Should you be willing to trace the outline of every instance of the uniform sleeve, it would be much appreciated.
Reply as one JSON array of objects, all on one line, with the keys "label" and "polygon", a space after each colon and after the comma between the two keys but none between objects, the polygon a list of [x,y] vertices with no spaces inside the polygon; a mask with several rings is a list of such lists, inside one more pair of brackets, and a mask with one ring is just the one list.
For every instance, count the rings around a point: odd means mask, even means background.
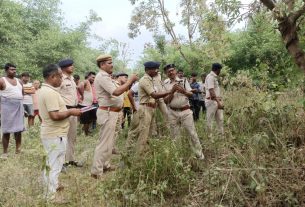
[{"label": "uniform sleeve", "polygon": [[185,82],[184,86],[185,84],[185,90],[189,92],[189,91],[193,90],[192,89],[187,79],[184,80]]},{"label": "uniform sleeve", "polygon": [[102,87],[105,91],[111,95],[113,94],[113,93],[116,89],[117,88],[113,82],[111,78],[112,77],[106,76],[100,76],[98,80],[97,81],[98,87]]},{"label": "uniform sleeve", "polygon": [[212,77],[211,75],[207,77],[206,84],[206,88],[209,89],[214,89],[215,88],[214,81],[213,75]]},{"label": "uniform sleeve", "polygon": [[144,91],[149,95],[150,95],[155,92],[155,89],[154,89],[152,81],[146,79],[142,79],[139,83],[139,87],[143,88]]},{"label": "uniform sleeve", "polygon": [[49,112],[55,111],[59,111],[60,107],[59,101],[60,95],[55,93],[48,93],[47,95],[45,94],[40,94],[44,97],[41,98],[43,99],[46,106],[46,110]]}]

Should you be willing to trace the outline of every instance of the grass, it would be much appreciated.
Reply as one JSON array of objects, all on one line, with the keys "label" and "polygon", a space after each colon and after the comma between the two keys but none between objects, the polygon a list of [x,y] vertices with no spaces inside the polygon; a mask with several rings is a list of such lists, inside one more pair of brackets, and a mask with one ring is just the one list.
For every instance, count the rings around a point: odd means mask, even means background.
[{"label": "grass", "polygon": [[[186,134],[176,142],[171,141],[163,125],[158,125],[161,137],[151,139],[149,152],[141,157],[133,155],[114,156],[113,162],[125,167],[112,173],[105,174],[106,180],[102,182],[90,178],[90,170],[94,148],[98,139],[96,131],[91,137],[86,137],[79,132],[76,156],[86,164],[83,168],[69,168],[67,174],[61,174],[60,180],[66,187],[63,195],[71,201],[67,206],[193,206],[284,206],[305,206],[305,171],[304,158],[305,152],[304,145],[305,127],[304,112],[300,101],[303,97],[299,92],[278,94],[269,94],[249,88],[244,88],[239,90],[227,91],[225,95],[225,138],[218,137],[208,138],[205,132],[205,122],[203,118],[195,124],[204,149],[206,161],[199,161],[195,159],[189,149]],[[38,125],[23,134],[23,152],[19,155],[14,154],[14,139],[11,140],[9,159],[5,161],[0,161],[0,206],[54,206],[42,200],[42,185],[41,174],[42,162],[44,154],[39,135],[39,126]],[[117,141],[118,148],[123,151],[127,129],[125,129]]]}]

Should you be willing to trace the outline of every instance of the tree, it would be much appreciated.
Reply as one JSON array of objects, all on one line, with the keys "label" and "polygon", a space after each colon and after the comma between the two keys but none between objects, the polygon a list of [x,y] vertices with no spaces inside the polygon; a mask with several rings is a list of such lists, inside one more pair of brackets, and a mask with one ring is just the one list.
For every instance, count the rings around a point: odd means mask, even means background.
[{"label": "tree", "polygon": [[305,54],[303,49],[301,48],[299,38],[300,24],[304,23],[304,18],[300,18],[305,14],[305,2],[300,0],[283,0],[276,3],[272,0],[260,0],[273,14],[278,23],[278,29],[280,32],[285,45],[290,54],[293,58],[295,62],[301,69],[305,70]]},{"label": "tree", "polygon": [[[135,7],[129,26],[130,31],[129,36],[133,38],[140,34],[140,29],[142,25],[148,30],[155,33],[157,35],[162,35],[161,31],[169,36],[171,40],[168,44],[176,48],[179,52],[181,56],[191,70],[196,70],[204,65],[198,65],[199,60],[198,57],[205,60],[205,57],[212,57],[206,59],[215,60],[217,54],[218,58],[223,57],[222,49],[226,45],[225,42],[221,42],[226,31],[226,29],[219,16],[213,15],[213,11],[208,8],[205,0],[186,0],[180,1],[179,10],[175,12],[177,17],[181,11],[181,17],[180,22],[171,16],[169,11],[166,9],[164,0],[130,0]],[[218,40],[220,39],[219,44],[208,44],[209,39],[211,42],[215,37],[216,31]],[[177,22],[185,29],[183,33],[178,33],[176,27]],[[212,20],[215,23],[212,25]],[[206,47],[209,50],[205,50]]]},{"label": "tree", "polygon": [[[237,0],[230,1],[222,0],[218,0],[217,2],[221,10],[224,14],[229,15],[229,19],[242,19],[246,16],[250,16],[254,13],[258,11],[262,10],[262,6],[258,3],[261,2],[263,6],[273,14],[273,18],[276,22],[276,29],[280,32],[282,40],[284,43],[286,48],[296,64],[301,69],[305,70],[305,54],[301,46],[299,37],[300,37],[303,31],[302,28],[304,25],[305,2],[302,0],[262,0],[258,1],[256,0],[246,6]],[[249,10],[245,13],[249,15],[242,15],[240,10],[245,9],[245,6]],[[271,26],[273,26],[273,20],[271,20]]]},{"label": "tree", "polygon": [[56,63],[61,59],[69,57],[74,59],[77,72],[84,72],[93,68],[97,68],[95,64],[95,58],[99,54],[96,50],[89,48],[87,40],[90,36],[90,27],[94,22],[101,21],[101,18],[97,16],[95,12],[91,11],[87,20],[83,22],[75,29],[65,28],[62,22],[62,17],[58,6],[60,2],[59,0],[25,0],[16,2],[8,0],[0,0],[0,22],[1,26],[0,35],[0,61],[3,65],[7,62],[11,62],[16,64],[18,68],[18,73],[25,71],[30,72],[33,78],[37,78],[41,79],[41,68],[50,63]]},{"label": "tree", "polygon": [[131,55],[132,53],[128,44],[123,42],[119,42],[118,40],[112,38],[107,40],[101,39],[100,38],[101,44],[99,47],[99,48],[103,53],[107,53],[112,55],[113,57],[115,71],[122,71],[127,72],[128,70],[129,65],[131,61]]}]

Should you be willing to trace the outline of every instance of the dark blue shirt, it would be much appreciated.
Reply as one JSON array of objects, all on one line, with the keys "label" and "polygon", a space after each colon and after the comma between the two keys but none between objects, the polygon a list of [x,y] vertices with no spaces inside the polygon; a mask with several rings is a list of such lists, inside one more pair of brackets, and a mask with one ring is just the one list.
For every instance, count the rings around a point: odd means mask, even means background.
[{"label": "dark blue shirt", "polygon": [[197,91],[197,92],[193,92],[193,94],[191,98],[189,99],[195,100],[199,100],[199,93],[198,92],[200,92],[200,84],[197,82],[193,82],[195,83],[191,83],[190,85],[192,89],[196,89]]}]

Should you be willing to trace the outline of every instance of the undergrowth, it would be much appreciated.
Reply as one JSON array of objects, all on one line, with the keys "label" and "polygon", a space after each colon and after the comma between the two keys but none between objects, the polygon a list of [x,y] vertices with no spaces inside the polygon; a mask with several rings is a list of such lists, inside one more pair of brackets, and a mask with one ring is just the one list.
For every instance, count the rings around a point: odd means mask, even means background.
[{"label": "undergrowth", "polygon": [[[298,206],[305,206],[305,171],[304,158],[305,152],[304,145],[305,127],[304,112],[302,104],[303,98],[301,92],[266,93],[250,87],[246,87],[239,89],[229,90],[224,94],[225,110],[225,137],[217,136],[207,137],[205,130],[205,120],[201,113],[201,119],[195,124],[201,141],[206,159],[202,161],[196,160],[189,147],[187,134],[183,131],[180,139],[173,141],[167,131],[162,128],[167,126],[157,123],[159,135],[150,139],[150,150],[144,155],[127,154],[124,150],[127,132],[127,128],[123,130],[117,141],[118,148],[122,152],[122,156],[113,156],[113,163],[120,166],[116,172],[105,174],[105,181],[97,181],[89,177],[93,152],[98,139],[98,134],[96,130],[92,136],[86,137],[79,132],[77,148],[77,159],[83,161],[85,165],[83,168],[69,168],[67,173],[61,175],[61,181],[65,186],[64,195],[70,202],[67,206],[190,206],[198,207],[207,206],[277,206],[281,207]],[[0,206],[54,206],[45,202],[42,198],[41,168],[44,154],[39,135],[39,126],[38,125],[23,134],[23,151],[21,155],[14,155],[14,141],[11,137],[9,160],[0,161]]]}]

